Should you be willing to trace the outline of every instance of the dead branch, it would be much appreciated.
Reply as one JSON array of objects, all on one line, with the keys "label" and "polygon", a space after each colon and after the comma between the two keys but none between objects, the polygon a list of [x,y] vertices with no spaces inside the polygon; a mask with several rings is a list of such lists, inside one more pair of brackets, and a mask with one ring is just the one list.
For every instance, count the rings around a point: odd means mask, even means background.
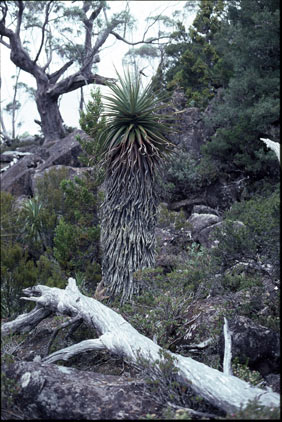
[{"label": "dead branch", "polygon": [[232,375],[231,358],[232,358],[231,347],[231,334],[228,326],[228,322],[225,316],[224,318],[224,334],[225,346],[224,353],[223,368],[223,372],[228,375]]}]

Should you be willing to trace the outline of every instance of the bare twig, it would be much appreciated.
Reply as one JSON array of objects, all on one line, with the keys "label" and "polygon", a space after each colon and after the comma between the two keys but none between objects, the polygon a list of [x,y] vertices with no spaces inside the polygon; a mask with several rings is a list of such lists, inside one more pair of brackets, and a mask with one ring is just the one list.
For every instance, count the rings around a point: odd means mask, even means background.
[{"label": "bare twig", "polygon": [[48,23],[48,21],[50,10],[52,6],[53,1],[49,1],[46,6],[45,13],[45,20],[42,27],[41,43],[38,51],[36,57],[33,62],[36,63],[40,55],[44,44],[45,34],[45,28]]},{"label": "bare twig", "polygon": [[115,38],[129,45],[133,45],[144,44],[159,44],[155,42],[158,41],[161,39],[167,39],[171,37],[169,35],[165,36],[161,36],[154,38],[149,39],[147,40],[143,40],[135,42],[131,42],[125,39],[118,34],[114,31],[109,32],[116,37]]}]

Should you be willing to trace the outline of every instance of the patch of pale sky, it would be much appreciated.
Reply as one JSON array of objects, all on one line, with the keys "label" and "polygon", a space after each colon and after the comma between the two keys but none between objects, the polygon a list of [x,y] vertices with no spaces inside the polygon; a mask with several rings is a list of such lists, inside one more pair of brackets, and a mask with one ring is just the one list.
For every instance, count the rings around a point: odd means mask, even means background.
[{"label": "patch of pale sky", "polygon": [[[129,1],[130,11],[133,16],[136,20],[136,26],[127,39],[131,41],[141,40],[147,24],[145,19],[149,16],[154,16],[160,14],[172,17],[174,10],[182,10],[186,1]],[[123,73],[123,57],[131,46],[116,40],[113,36],[109,37],[100,54],[100,62],[97,67],[97,73],[106,77],[116,77],[115,68],[119,72]],[[17,115],[17,123],[21,122],[21,126],[18,130],[18,134],[22,134],[27,131],[30,134],[35,134],[39,132],[39,126],[33,121],[40,118],[34,101],[21,91],[21,95],[20,99],[22,106]],[[16,74],[16,66],[10,61],[9,54],[9,50],[0,43],[1,53],[1,75],[2,79],[1,96],[1,104],[2,110],[8,102],[11,102],[13,95],[13,86],[14,82],[11,76]],[[80,89],[64,95],[60,99],[60,109],[63,120],[67,126],[78,127],[79,115],[78,107],[80,99]],[[111,8],[110,12],[116,13],[124,9],[126,1],[115,1],[113,0],[109,2]],[[144,83],[148,83],[158,63],[158,59],[146,64],[146,70],[145,72],[148,76]],[[33,77],[22,70],[20,80],[30,86],[35,88],[35,81]],[[4,120],[7,132],[11,132],[11,117],[6,113],[4,113]],[[90,91],[93,85],[84,88],[84,99],[87,103],[90,97]],[[156,35],[157,25],[154,25],[147,34],[147,37]],[[186,20],[187,25],[192,24],[195,13],[191,13]],[[67,73],[72,74],[72,68]],[[100,86],[102,92],[106,89]],[[195,0],[189,0],[192,4]],[[35,46],[35,40],[33,42]]]}]

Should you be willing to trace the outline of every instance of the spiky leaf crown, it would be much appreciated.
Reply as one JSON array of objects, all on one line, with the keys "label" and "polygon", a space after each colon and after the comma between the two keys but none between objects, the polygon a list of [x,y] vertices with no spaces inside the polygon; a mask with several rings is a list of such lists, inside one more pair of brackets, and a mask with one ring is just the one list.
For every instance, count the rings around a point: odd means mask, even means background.
[{"label": "spiky leaf crown", "polygon": [[118,83],[109,85],[113,95],[106,95],[102,97],[106,100],[104,114],[107,120],[107,127],[101,134],[101,138],[108,168],[111,172],[122,171],[126,169],[132,169],[144,171],[149,171],[153,174],[162,158],[173,150],[173,145],[168,141],[167,136],[169,130],[168,126],[160,122],[160,115],[156,113],[162,108],[158,99],[152,90],[151,83],[142,89],[140,78],[133,76],[132,77],[128,71],[123,78],[118,74]]}]

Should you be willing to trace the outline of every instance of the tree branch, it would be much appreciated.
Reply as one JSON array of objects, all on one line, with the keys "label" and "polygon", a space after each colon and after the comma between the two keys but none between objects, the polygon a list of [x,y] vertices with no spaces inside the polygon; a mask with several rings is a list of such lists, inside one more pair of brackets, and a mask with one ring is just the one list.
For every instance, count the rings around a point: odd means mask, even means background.
[{"label": "tree branch", "polygon": [[52,87],[45,92],[53,97],[57,97],[65,93],[67,93],[89,84],[107,85],[108,83],[115,82],[115,79],[111,78],[104,77],[97,74],[90,74],[89,76],[85,76],[79,72],[67,78],[58,83],[53,87]]},{"label": "tree branch", "polygon": [[0,22],[0,35],[9,38],[10,42],[10,46],[11,52],[10,57],[12,62],[18,67],[27,72],[31,74],[37,79],[45,80],[45,76],[41,69],[35,64],[33,62],[27,53],[22,46],[21,41],[19,36],[11,30],[6,27],[2,19]]},{"label": "tree branch", "polygon": [[83,22],[85,26],[85,37],[84,48],[86,53],[82,69],[81,70],[82,72],[90,66],[92,67],[93,61],[93,59],[98,52],[98,50],[92,49],[92,39],[93,25],[94,21],[98,16],[104,7],[102,1],[99,6],[99,7],[92,12],[89,19],[87,18],[86,14],[90,7],[88,3],[84,1],[83,8],[85,15],[85,19],[84,17]]},{"label": "tree branch", "polygon": [[74,60],[70,60],[70,61],[66,63],[58,70],[50,75],[48,75],[49,80],[51,84],[53,84],[57,82],[57,81],[60,77],[74,62]]},{"label": "tree branch", "polygon": [[0,42],[0,43],[4,45],[8,48],[11,49],[11,45],[7,43],[3,40],[2,39],[1,37]]},{"label": "tree branch", "polygon": [[111,34],[115,36],[118,40],[122,41],[127,44],[130,45],[147,44],[155,44],[155,41],[157,41],[161,39],[168,38],[170,37],[168,36],[162,36],[155,38],[153,38],[149,40],[143,40],[135,42],[130,42],[126,40],[118,34],[116,32],[112,31],[111,30]]},{"label": "tree branch", "polygon": [[265,144],[267,147],[274,151],[280,163],[280,143],[271,141],[270,139],[266,138],[260,138]]},{"label": "tree branch", "polygon": [[11,333],[19,333],[29,331],[33,328],[37,326],[41,321],[51,315],[52,312],[48,309],[45,309],[37,305],[32,311],[27,314],[23,314],[18,316],[15,320],[2,324],[1,329],[1,336],[9,335],[11,331]]},{"label": "tree branch", "polygon": [[46,71],[52,61],[52,51],[50,48],[50,53],[49,58],[48,58],[46,63],[42,69],[44,72]]},{"label": "tree branch", "polygon": [[45,19],[42,28],[41,43],[38,51],[36,57],[33,62],[35,64],[37,61],[40,55],[44,44],[45,32],[45,28],[48,23],[48,20],[51,6],[53,1],[49,1],[46,6],[45,13]]},{"label": "tree branch", "polygon": [[66,361],[70,359],[74,356],[90,351],[97,350],[107,350],[107,349],[103,342],[103,335],[97,339],[91,339],[83,341],[79,343],[60,350],[55,352],[48,356],[42,359],[42,362],[47,363],[47,364],[56,362],[60,360]]},{"label": "tree branch", "polygon": [[5,25],[5,21],[7,14],[8,10],[8,6],[6,1],[0,3],[0,8],[3,14],[3,15],[0,22],[4,25]]},{"label": "tree branch", "polygon": [[143,40],[144,40],[146,35],[151,27],[156,23],[161,16],[162,16],[163,12],[157,16],[153,18],[150,17],[151,20],[152,18],[152,23],[148,25],[148,26],[145,31],[143,35]]},{"label": "tree branch", "polygon": [[54,329],[53,333],[52,333],[51,337],[47,346],[46,352],[44,356],[45,357],[48,355],[52,344],[54,341],[57,335],[60,330],[74,324],[76,325],[79,321],[80,324],[82,321],[83,320],[79,317],[75,317],[65,322],[58,327]]},{"label": "tree branch", "polygon": [[16,31],[16,35],[19,36],[20,32],[21,25],[22,21],[22,17],[24,9],[25,6],[23,1],[21,0],[17,1],[19,9],[18,13],[17,24]]},{"label": "tree branch", "polygon": [[85,62],[84,62],[82,68],[81,66],[80,73],[82,74],[85,72],[90,72],[91,70],[90,65],[92,68],[93,59],[99,52],[100,49],[107,39],[114,27],[116,27],[120,22],[121,21],[116,21],[109,24],[109,25],[98,37],[93,48],[92,48],[91,52],[86,58]]}]

